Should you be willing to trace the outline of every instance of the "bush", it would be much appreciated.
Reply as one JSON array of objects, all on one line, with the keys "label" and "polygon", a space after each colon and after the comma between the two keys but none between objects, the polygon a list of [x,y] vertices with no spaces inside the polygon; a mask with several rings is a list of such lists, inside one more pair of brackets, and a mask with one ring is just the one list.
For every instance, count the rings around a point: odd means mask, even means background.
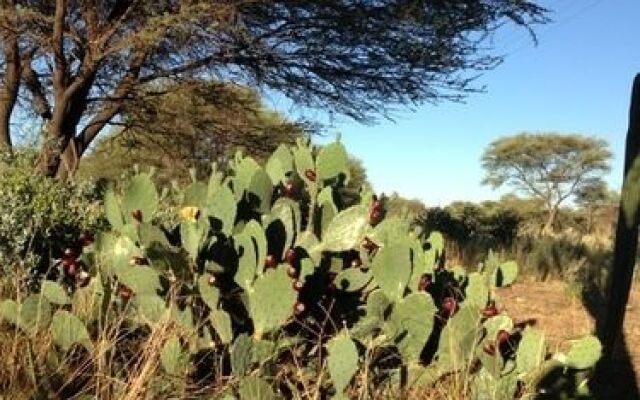
[{"label": "bush", "polygon": [[0,263],[4,274],[34,269],[44,272],[54,258],[60,258],[65,248],[76,245],[78,237],[82,231],[95,229],[100,223],[102,212],[96,187],[89,183],[59,183],[34,172],[35,152],[28,149],[23,149],[6,158],[0,172]]},{"label": "bush", "polygon": [[[231,399],[254,400],[281,398],[396,398],[403,394],[433,393],[438,387],[456,381],[460,398],[509,399],[538,391],[550,371],[572,380],[573,387],[586,388],[582,380],[600,356],[600,344],[591,335],[576,341],[567,354],[548,358],[542,331],[518,324],[495,308],[494,288],[512,284],[519,270],[515,262],[503,262],[492,254],[477,271],[443,268],[443,235],[434,232],[423,241],[410,231],[408,220],[384,216],[383,204],[370,192],[362,190],[359,203],[340,210],[332,198],[349,173],[346,152],[338,142],[314,151],[301,141],[294,148],[281,146],[263,169],[252,159],[236,155],[226,177],[214,170],[208,181],[198,181],[160,196],[149,174],[137,174],[118,188],[109,189],[104,196],[105,213],[110,225],[79,253],[66,253],[59,265],[60,278],[45,280],[38,294],[23,293],[0,304],[0,317],[17,332],[14,347],[28,347],[29,367],[16,379],[0,380],[6,392],[18,391],[20,382],[34,382],[32,388],[66,397],[82,395],[101,398],[191,398],[209,396]],[[176,206],[178,224],[161,223],[155,214],[168,203]],[[307,216],[303,219],[300,198],[309,198]]]}]

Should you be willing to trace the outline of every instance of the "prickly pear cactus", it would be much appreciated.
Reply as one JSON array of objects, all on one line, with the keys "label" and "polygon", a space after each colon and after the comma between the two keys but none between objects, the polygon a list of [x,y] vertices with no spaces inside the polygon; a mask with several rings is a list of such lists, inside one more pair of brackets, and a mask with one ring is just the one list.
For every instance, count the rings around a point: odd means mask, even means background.
[{"label": "prickly pear cactus", "polygon": [[337,394],[342,394],[349,384],[358,369],[359,357],[357,349],[353,341],[346,332],[339,334],[329,342],[327,348],[329,356],[328,359],[328,369],[333,382],[334,388]]},{"label": "prickly pear cactus", "polygon": [[[150,393],[176,392],[191,397],[186,382],[210,382],[214,372],[228,382],[223,398],[267,399],[295,396],[300,387],[335,398],[346,398],[354,390],[378,385],[389,399],[414,388],[432,388],[448,377],[465,375],[473,399],[509,399],[538,391],[551,371],[560,368],[565,376],[581,376],[577,386],[585,387],[583,376],[598,360],[602,348],[593,336],[577,340],[566,354],[549,355],[542,331],[531,328],[521,329],[497,305],[496,289],[514,283],[518,273],[518,264],[491,253],[477,271],[447,264],[443,236],[437,232],[414,232],[406,218],[385,216],[385,196],[378,197],[366,185],[359,193],[359,203],[341,209],[340,192],[350,178],[348,154],[339,141],[317,148],[301,138],[294,146],[280,145],[264,166],[239,152],[223,169],[214,164],[208,180],[197,181],[158,191],[151,173],[139,173],[105,190],[104,211],[109,227],[67,253],[51,268],[58,273],[43,281],[38,293],[18,293],[17,298],[0,301],[0,320],[32,343],[45,333],[53,339],[45,365],[35,365],[38,374],[59,374],[62,362],[83,348],[101,365],[110,365],[118,373],[105,381],[126,382],[131,372],[131,352],[160,344],[160,369],[150,381]],[[82,396],[98,386],[91,382],[69,396]],[[113,382],[110,393],[126,393],[126,386]]]}]

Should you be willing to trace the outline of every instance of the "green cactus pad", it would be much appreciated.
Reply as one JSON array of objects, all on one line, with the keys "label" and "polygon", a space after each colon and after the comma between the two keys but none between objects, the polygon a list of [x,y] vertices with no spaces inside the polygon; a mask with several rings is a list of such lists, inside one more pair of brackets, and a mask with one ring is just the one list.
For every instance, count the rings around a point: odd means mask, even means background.
[{"label": "green cactus pad", "polygon": [[316,160],[318,180],[321,181],[337,178],[339,174],[344,174],[347,182],[350,177],[350,173],[347,153],[343,145],[339,142],[333,142],[321,148],[319,152]]},{"label": "green cactus pad", "polygon": [[233,188],[236,201],[240,201],[245,195],[246,191],[250,188],[252,180],[257,171],[261,170],[260,165],[253,159],[249,157],[240,157],[236,154],[237,162],[235,166],[235,176],[233,180]]},{"label": "green cactus pad", "polygon": [[252,362],[253,341],[247,334],[241,334],[235,340],[231,349],[231,358],[230,360],[232,369],[235,376],[240,378],[244,376],[249,372],[249,368]]},{"label": "green cactus pad", "polygon": [[381,329],[381,319],[374,317],[366,316],[358,321],[350,330],[350,335],[353,339],[361,342],[366,343],[373,338],[376,333]]},{"label": "green cactus pad", "polygon": [[169,308],[167,308],[163,299],[156,295],[152,294],[143,294],[135,297],[134,303],[141,323],[152,325],[168,320],[170,316]]},{"label": "green cactus pad", "polygon": [[254,340],[252,346],[252,357],[251,359],[252,363],[257,363],[261,364],[266,362],[273,357],[274,357],[277,351],[276,345],[277,344],[269,340]]},{"label": "green cactus pad", "polygon": [[300,230],[301,220],[301,212],[298,204],[287,198],[279,198],[274,204],[271,210],[270,220],[271,218],[270,224],[277,223],[281,223],[284,228],[284,234],[285,234],[283,250],[281,254],[278,254],[278,257],[283,258],[287,250],[293,246],[296,235]]},{"label": "green cactus pad", "polygon": [[72,298],[72,309],[74,314],[84,321],[96,321],[103,312],[102,305],[104,293],[104,288],[102,284],[100,275],[95,276],[97,277],[92,278],[88,285],[84,287],[77,288]]},{"label": "green cactus pad", "polygon": [[202,274],[198,279],[197,286],[198,284],[198,290],[202,299],[205,303],[211,310],[215,310],[218,308],[218,304],[220,296],[220,290],[216,287],[209,284],[210,274]]},{"label": "green cactus pad", "polygon": [[442,255],[442,254],[444,250],[444,239],[443,234],[437,231],[432,231],[434,232],[431,232],[427,240],[430,246],[430,248],[435,250],[436,251],[436,255],[438,256]]},{"label": "green cactus pad", "polygon": [[495,287],[503,287],[511,285],[515,281],[517,277],[518,271],[518,264],[514,261],[508,261],[498,266],[498,268],[494,269],[493,276],[492,280]]},{"label": "green cactus pad", "polygon": [[138,227],[138,236],[142,245],[146,248],[149,248],[155,245],[168,248],[171,247],[163,231],[158,227],[150,223],[141,223]]},{"label": "green cactus pad", "polygon": [[161,365],[166,372],[171,375],[183,375],[186,371],[188,365],[189,357],[188,353],[183,348],[178,337],[170,337],[165,343],[160,354]]},{"label": "green cactus pad", "polygon": [[321,260],[322,246],[318,239],[313,233],[308,231],[304,231],[297,236],[296,241],[296,246],[304,249],[307,253],[315,265],[319,265]]},{"label": "green cactus pad", "polygon": [[357,268],[347,268],[339,273],[336,277],[334,281],[337,288],[344,291],[349,292],[355,292],[363,289],[373,278],[372,274],[369,272],[364,272]]},{"label": "green cactus pad", "polygon": [[332,339],[327,345],[328,357],[328,369],[334,385],[335,390],[339,394],[343,393],[346,388],[358,369],[358,364],[359,358],[357,349],[353,341],[346,332],[342,332]]},{"label": "green cactus pad", "polygon": [[222,310],[213,310],[210,315],[210,319],[213,326],[220,339],[223,344],[228,344],[232,342],[233,338],[232,326],[231,319],[230,315],[226,312]]},{"label": "green cactus pad", "polygon": [[258,268],[258,261],[257,249],[253,240],[252,237],[244,233],[234,236],[236,251],[239,257],[238,268],[234,277],[235,282],[241,287],[246,290],[248,290],[252,284],[257,274]]},{"label": "green cactus pad", "polygon": [[433,329],[434,323],[434,319],[437,309],[431,297],[421,293],[414,293],[407,296],[394,304],[385,329],[394,341],[402,357],[404,363],[410,363],[419,361],[421,353]]},{"label": "green cactus pad", "polygon": [[544,335],[542,331],[528,326],[522,333],[522,337],[519,343],[516,355],[516,366],[518,373],[528,375],[539,369],[545,359],[546,353],[546,345]]},{"label": "green cactus pad", "polygon": [[315,183],[311,182],[306,176],[305,172],[308,170],[315,170],[315,166],[310,148],[301,140],[297,140],[297,146],[293,148],[293,152],[295,167],[297,174],[304,180],[307,185],[311,185],[315,186]]},{"label": "green cactus pad", "polygon": [[467,277],[465,292],[465,301],[473,304],[479,307],[484,308],[487,303],[489,299],[489,288],[486,284],[485,279],[481,273],[475,272],[471,272]]},{"label": "green cactus pad", "polygon": [[504,330],[510,333],[514,326],[513,320],[509,317],[505,315],[498,315],[493,317],[486,320],[483,325],[486,330],[486,338],[489,340],[495,340],[496,337],[499,331]]},{"label": "green cactus pad", "polygon": [[371,270],[376,284],[378,284],[387,297],[392,300],[398,300],[403,297],[410,278],[412,271],[411,249],[405,240],[395,240],[389,242],[376,253]]},{"label": "green cactus pad", "polygon": [[150,267],[146,266],[132,266],[128,265],[125,267],[117,267],[116,274],[121,283],[132,290],[137,295],[149,294],[154,295],[161,289],[160,278],[159,273]]},{"label": "green cactus pad", "polygon": [[243,233],[249,236],[254,240],[256,248],[257,266],[258,266],[257,273],[260,274],[262,273],[262,267],[265,260],[267,256],[268,248],[267,240],[264,228],[260,223],[255,220],[251,220],[244,226]]},{"label": "green cactus pad", "polygon": [[233,226],[236,218],[237,210],[237,205],[236,200],[232,191],[227,185],[210,185],[207,197],[207,209],[209,215],[219,220],[222,224],[222,231],[225,235],[230,236],[233,230]]},{"label": "green cactus pad", "polygon": [[[410,364],[407,369],[406,389],[419,389],[432,387],[437,380],[441,378],[441,373],[437,367],[437,365],[432,364],[425,367],[419,364]],[[398,376],[398,382],[400,379]]]},{"label": "green cactus pad", "polygon": [[55,282],[49,280],[45,280],[42,282],[41,293],[50,303],[60,305],[66,305],[71,303],[70,299],[65,290],[61,285]]},{"label": "green cactus pad", "polygon": [[412,270],[409,282],[409,289],[413,292],[417,292],[420,280],[423,274],[433,273],[432,269],[428,268],[427,262],[424,251],[422,249],[422,244],[417,238],[411,237],[407,237],[411,250]]},{"label": "green cactus pad", "polygon": [[602,346],[599,340],[594,335],[590,335],[581,338],[574,342],[567,354],[565,362],[568,367],[575,369],[584,369],[593,368],[602,355]]},{"label": "green cactus pad", "polygon": [[195,207],[201,210],[207,207],[207,198],[208,186],[205,182],[195,181],[190,184],[183,190],[183,194],[181,204],[182,207],[186,207],[188,206]]},{"label": "green cactus pad", "polygon": [[264,380],[258,377],[252,376],[246,376],[239,382],[239,391],[240,400],[276,400],[276,397],[270,385]]},{"label": "green cactus pad", "polygon": [[299,279],[305,281],[307,280],[307,278],[315,273],[315,265],[312,259],[308,258],[304,258],[300,260],[300,264]]},{"label": "green cactus pad", "polygon": [[[247,189],[247,196],[249,196],[250,203],[255,206],[255,209],[261,213],[267,213],[271,207],[271,203],[273,192],[273,188],[270,176],[260,167],[254,174]],[[255,205],[253,202],[254,198],[256,201]]]},{"label": "green cactus pad", "polygon": [[75,344],[80,344],[90,351],[93,349],[93,346],[86,328],[82,321],[74,315],[67,311],[59,310],[53,316],[51,323],[51,331],[54,343],[60,347],[63,351],[67,351]]},{"label": "green cactus pad", "polygon": [[373,228],[371,232],[368,234],[368,238],[377,243],[383,243],[397,238],[401,236],[412,241],[407,235],[410,223],[406,220],[398,217],[387,217]]},{"label": "green cactus pad", "polygon": [[390,300],[387,297],[382,290],[378,289],[371,292],[368,297],[366,307],[366,313],[367,317],[375,318],[381,321],[385,320],[385,314],[391,304]]},{"label": "green cactus pad", "polygon": [[139,210],[142,212],[142,221],[147,222],[151,221],[157,209],[159,200],[155,186],[148,174],[139,174],[130,179],[124,191],[122,202],[122,207],[125,214],[125,219],[130,221],[132,212]]},{"label": "green cactus pad", "polygon": [[322,245],[323,250],[337,252],[350,250],[359,248],[369,225],[368,209],[360,205],[356,205],[342,211],[337,215],[333,219],[327,228],[323,238]]},{"label": "green cactus pad", "polygon": [[108,221],[112,228],[116,230],[121,230],[124,223],[122,211],[119,201],[112,187],[109,187],[106,191],[104,196],[104,200],[105,214]]},{"label": "green cactus pad", "polygon": [[287,178],[287,174],[293,171],[293,155],[287,146],[281,143],[268,160],[265,168],[274,186],[275,185],[286,182]]},{"label": "green cactus pad", "polygon": [[207,219],[200,219],[196,222],[188,221],[183,221],[180,225],[180,235],[183,247],[188,253],[192,261],[196,261],[207,235],[209,227]]},{"label": "green cactus pad", "polygon": [[12,300],[5,300],[0,306],[0,320],[5,320],[13,324],[29,334],[35,334],[41,330],[49,326],[51,319],[51,305],[44,297],[36,295],[29,295],[20,305]]},{"label": "green cactus pad", "polygon": [[480,317],[480,308],[474,305],[463,303],[458,311],[447,323],[442,331],[437,352],[438,362],[441,368],[445,371],[455,371],[465,367],[473,354],[476,343],[478,343],[481,331],[479,327]]},{"label": "green cactus pad", "polygon": [[292,309],[297,297],[297,292],[292,288],[290,279],[283,264],[276,268],[268,270],[265,274],[257,279],[248,291],[249,309],[249,313],[253,321],[255,331],[258,337],[263,334],[279,328],[291,317],[293,309]]}]

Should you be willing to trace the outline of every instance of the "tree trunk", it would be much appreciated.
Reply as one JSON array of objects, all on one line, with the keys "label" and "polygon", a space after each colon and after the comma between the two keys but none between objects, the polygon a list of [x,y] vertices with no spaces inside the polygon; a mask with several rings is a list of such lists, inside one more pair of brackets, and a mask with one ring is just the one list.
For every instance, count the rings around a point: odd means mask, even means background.
[{"label": "tree trunk", "polygon": [[[0,37],[2,41],[6,64],[3,82],[0,88],[0,153],[11,152],[12,148],[10,125],[11,116],[17,100],[20,78],[20,57],[17,38],[13,33],[6,31],[4,32],[0,31],[0,35],[4,33],[4,37]],[[0,4],[4,6],[4,2]]]},{"label": "tree trunk", "polygon": [[[640,207],[637,195],[640,190],[640,74],[635,76],[631,101],[629,129],[627,133],[624,172],[624,178],[615,239],[613,264],[607,283],[607,307],[604,321],[598,333],[603,344],[604,354],[600,365],[601,369],[610,367],[614,351],[622,335],[623,322],[632,282],[635,262],[638,249],[638,231]],[[634,191],[636,196],[630,195]]]},{"label": "tree trunk", "polygon": [[552,234],[554,231],[554,226],[557,218],[558,210],[558,205],[550,207],[548,214],[547,220],[542,230],[543,235],[544,234]]}]

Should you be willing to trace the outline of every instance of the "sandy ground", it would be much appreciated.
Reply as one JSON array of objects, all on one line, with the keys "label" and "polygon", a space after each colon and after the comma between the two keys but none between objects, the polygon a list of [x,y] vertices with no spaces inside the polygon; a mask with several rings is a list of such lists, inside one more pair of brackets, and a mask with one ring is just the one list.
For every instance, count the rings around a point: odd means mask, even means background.
[{"label": "sandy ground", "polygon": [[[530,282],[524,281],[498,291],[498,308],[502,309],[517,322],[527,321],[544,330],[550,345],[550,350],[565,350],[569,344],[569,340],[594,331],[595,319],[583,304],[580,293],[573,291],[565,283],[557,281],[545,282]],[[597,387],[598,399],[638,399],[638,391],[630,390],[630,384],[640,388],[640,284],[636,283],[632,291],[629,303],[627,307],[624,331],[626,348],[618,357],[617,370],[605,379],[605,388]]]}]

